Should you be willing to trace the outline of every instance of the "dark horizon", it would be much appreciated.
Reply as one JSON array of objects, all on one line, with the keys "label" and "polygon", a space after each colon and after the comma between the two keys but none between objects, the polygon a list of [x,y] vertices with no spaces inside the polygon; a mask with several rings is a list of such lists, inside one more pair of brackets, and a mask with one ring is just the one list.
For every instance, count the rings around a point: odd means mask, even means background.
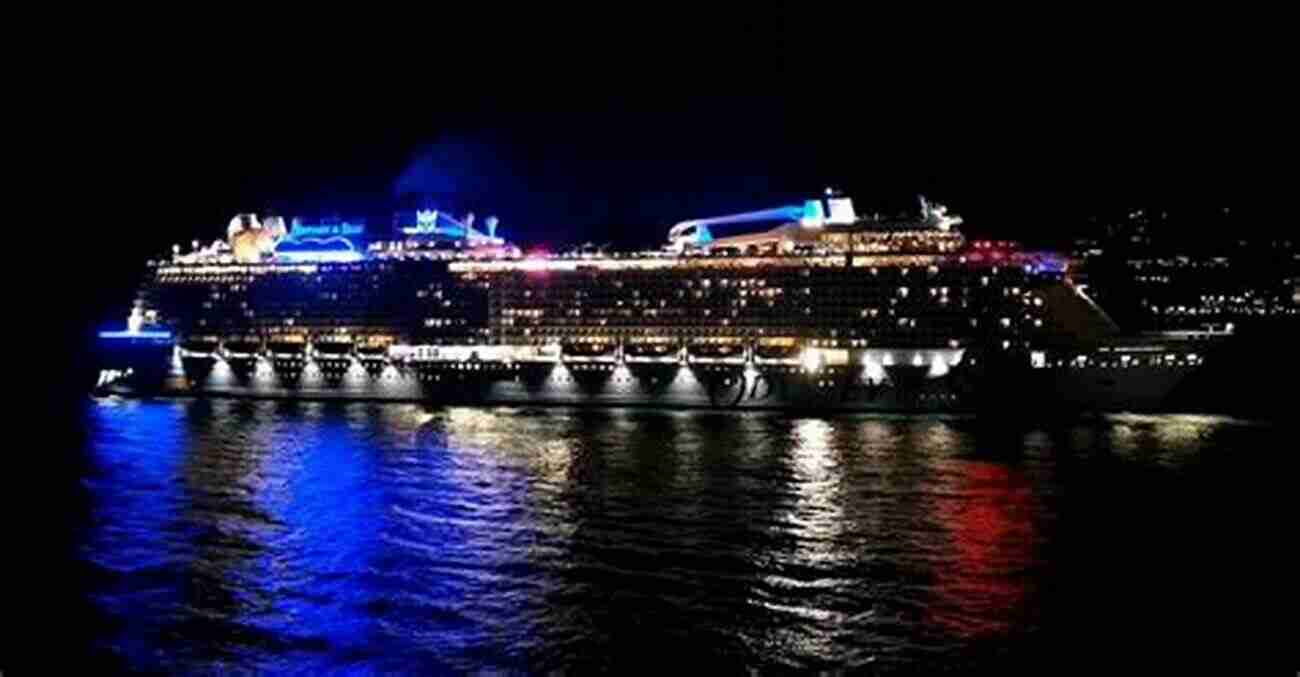
[{"label": "dark horizon", "polygon": [[[401,193],[433,193],[456,210],[494,210],[527,241],[579,242],[602,235],[624,246],[654,246],[665,228],[679,220],[770,206],[836,186],[867,209],[889,213],[915,209],[915,195],[924,194],[967,216],[967,226],[1017,237],[1121,209],[1248,208],[1274,198],[1263,141],[1223,147],[1200,146],[1173,133],[1129,127],[1064,129],[1058,137],[1005,120],[986,120],[988,136],[956,138],[941,125],[823,119],[788,110],[782,101],[730,100],[728,110],[645,111],[624,108],[604,111],[484,112],[471,124],[437,121],[333,130],[328,119],[305,123],[303,129],[250,128],[226,130],[208,147],[138,148],[161,156],[147,165],[153,190],[137,237],[170,230],[196,238],[219,233],[232,214],[245,212],[382,214],[399,205]],[[1259,222],[1261,235],[1282,225]]]}]

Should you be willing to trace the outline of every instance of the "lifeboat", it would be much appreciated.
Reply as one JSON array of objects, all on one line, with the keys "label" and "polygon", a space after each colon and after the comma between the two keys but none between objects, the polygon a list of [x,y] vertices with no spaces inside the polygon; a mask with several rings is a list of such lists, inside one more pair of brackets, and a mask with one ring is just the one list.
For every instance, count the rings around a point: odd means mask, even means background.
[{"label": "lifeboat", "polygon": [[761,340],[755,345],[754,352],[755,356],[758,360],[785,361],[798,360],[800,352],[800,346],[795,339],[770,339],[768,340]]},{"label": "lifeboat", "polygon": [[571,359],[575,361],[595,361],[600,362],[607,361],[611,362],[615,361],[617,345],[612,341],[582,341],[566,343],[562,346],[562,355],[567,359]]},{"label": "lifeboat", "polygon": [[261,353],[262,349],[262,344],[260,340],[255,338],[234,338],[223,341],[223,350],[228,358],[242,356],[254,356]]},{"label": "lifeboat", "polygon": [[211,374],[218,358],[219,343],[215,337],[200,337],[187,337],[179,343],[179,349],[183,371],[190,380],[196,382],[202,382]]},{"label": "lifeboat", "polygon": [[259,358],[262,351],[262,343],[260,339],[255,337],[232,337],[223,340],[222,347],[225,358],[233,374],[239,379],[246,379],[250,377],[256,372]]},{"label": "lifeboat", "polygon": [[740,363],[744,361],[745,357],[744,345],[738,342],[710,342],[698,341],[687,345],[687,351],[692,361],[703,362],[732,363]]},{"label": "lifeboat", "polygon": [[514,360],[524,364],[537,364],[544,365],[548,368],[556,363],[560,356],[561,348],[554,344],[543,345],[518,348],[514,351]]},{"label": "lifeboat", "polygon": [[629,363],[638,362],[671,362],[676,360],[679,346],[675,341],[627,341],[623,347],[624,356]]},{"label": "lifeboat", "polygon": [[317,358],[350,358],[353,351],[353,345],[350,341],[346,342],[340,341],[326,341],[313,343],[313,349]]},{"label": "lifeboat", "polygon": [[285,340],[272,340],[267,343],[267,349],[273,356],[280,357],[296,357],[305,358],[307,345],[305,341]]},{"label": "lifeboat", "polygon": [[378,378],[389,367],[389,344],[374,342],[365,342],[355,345],[356,355],[366,372],[373,378]]},{"label": "lifeboat", "polygon": [[388,347],[383,345],[371,344],[364,344],[356,346],[356,351],[359,357],[364,360],[379,359],[387,359],[388,351]]},{"label": "lifeboat", "polygon": [[196,337],[183,340],[180,345],[182,352],[195,356],[210,356],[214,355],[218,352],[220,344],[216,338],[212,337]]},{"label": "lifeboat", "polygon": [[281,338],[277,340],[271,340],[267,342],[267,350],[271,356],[272,368],[283,385],[290,386],[295,385],[301,376],[307,361],[307,345],[304,339],[293,338]]},{"label": "lifeboat", "polygon": [[389,364],[388,346],[368,343],[356,345],[356,354],[366,372],[373,377],[377,377],[383,373]]},{"label": "lifeboat", "polygon": [[330,336],[318,339],[312,345],[313,358],[324,379],[327,383],[337,383],[342,381],[353,365],[353,352],[354,344],[350,338]]},{"label": "lifeboat", "polygon": [[184,355],[181,359],[183,372],[188,379],[195,382],[201,382],[207,378],[213,371],[216,363],[216,358],[210,355]]},{"label": "lifeboat", "polygon": [[683,367],[677,360],[675,350],[670,359],[661,360],[649,359],[635,360],[629,356],[627,360],[627,368],[637,384],[638,389],[643,393],[649,395],[658,395],[666,392],[677,377],[678,373]]}]

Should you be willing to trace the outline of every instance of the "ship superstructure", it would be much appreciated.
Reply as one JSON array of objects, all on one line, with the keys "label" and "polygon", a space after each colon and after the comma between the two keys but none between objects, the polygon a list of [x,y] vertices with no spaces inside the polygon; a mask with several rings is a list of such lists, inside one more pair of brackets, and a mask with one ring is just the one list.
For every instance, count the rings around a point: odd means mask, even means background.
[{"label": "ship superstructure", "polygon": [[1050,252],[1027,252],[1010,242],[967,241],[958,228],[962,219],[922,199],[919,215],[898,220],[859,215],[849,197],[829,193],[801,204],[678,223],[658,250],[613,253],[583,248],[560,254],[525,253],[497,236],[498,220],[490,216],[479,231],[471,214],[459,219],[423,209],[398,238],[367,240],[348,222],[285,226],[281,219],[241,216],[231,221],[226,240],[154,263],[133,315],[136,329],[174,335],[173,376],[163,387],[191,392],[472,401],[947,409],[971,406],[1012,377],[1080,374],[1107,368],[1129,377],[1148,372],[1157,375],[1150,397],[1158,397],[1201,358],[1190,348],[1120,338],[1115,324],[1070,281],[1068,261]]}]

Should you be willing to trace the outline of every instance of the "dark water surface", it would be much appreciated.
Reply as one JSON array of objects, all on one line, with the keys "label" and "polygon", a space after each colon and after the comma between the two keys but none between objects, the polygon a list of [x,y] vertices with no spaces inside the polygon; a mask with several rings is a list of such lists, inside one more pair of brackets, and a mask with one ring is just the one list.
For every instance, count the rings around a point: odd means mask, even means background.
[{"label": "dark water surface", "polygon": [[896,672],[1040,667],[1063,671],[1082,663],[1123,667],[1133,661],[1249,660],[1269,650],[1258,600],[1283,591],[1268,566],[1278,539],[1255,488],[1294,464],[1271,426],[1204,416],[1125,416],[1008,426],[962,418],[890,416],[795,417],[787,415],[623,410],[430,409],[414,405],[104,400],[87,405],[91,520],[79,538],[101,654],[127,668],[176,672],[417,672],[611,670],[660,666]]}]

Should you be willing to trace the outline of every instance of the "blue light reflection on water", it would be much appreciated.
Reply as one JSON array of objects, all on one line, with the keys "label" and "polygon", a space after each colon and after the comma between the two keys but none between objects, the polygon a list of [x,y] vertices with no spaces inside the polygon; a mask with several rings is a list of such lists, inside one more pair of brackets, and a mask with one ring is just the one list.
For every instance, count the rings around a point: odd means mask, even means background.
[{"label": "blue light reflection on water", "polygon": [[[1185,605],[1174,583],[1213,565],[1183,557],[1217,535],[1196,522],[1212,509],[1193,480],[1203,465],[1224,480],[1226,440],[1253,440],[1253,428],[1214,417],[1123,417],[1023,431],[983,431],[961,418],[866,416],[819,418],[701,412],[426,409],[413,405],[216,401],[150,402],[103,400],[88,408],[95,521],[81,551],[101,572],[95,599],[114,623],[101,642],[136,668],[172,671],[424,671],[606,669],[628,662],[686,662],[782,668],[896,668],[910,664],[995,666],[1006,651],[1066,643],[1074,633],[1049,631],[1067,619],[1111,618],[1114,605],[1157,592]],[[1115,552],[1150,565],[1150,578],[1123,576],[1108,567]],[[1076,572],[1062,563],[1066,553],[1099,561]],[[1157,619],[1185,631],[1177,607]],[[1143,552],[1157,520],[1165,540]],[[1149,492],[1164,491],[1169,506],[1151,506]]]},{"label": "blue light reflection on water", "polygon": [[[307,403],[190,402],[158,403],[120,401],[91,408],[98,473],[87,484],[97,499],[98,523],[84,549],[90,559],[120,581],[101,597],[111,615],[131,620],[111,642],[137,666],[168,667],[170,660],[249,664],[268,669],[337,667],[340,660],[384,665],[393,646],[403,646],[402,660],[454,669],[474,664],[444,660],[497,639],[525,643],[526,614],[515,607],[521,589],[540,585],[514,555],[522,551],[507,539],[531,537],[516,527],[524,485],[510,463],[501,463],[469,446],[454,456],[439,431],[419,428],[430,417],[417,408]],[[205,655],[190,655],[190,635],[224,640],[199,642]],[[149,648],[162,645],[170,655],[164,660]]]},{"label": "blue light reflection on water", "polygon": [[[176,480],[184,462],[188,430],[176,424],[176,408],[129,402],[117,406],[93,407],[88,427],[96,449],[85,485],[99,499],[94,525],[82,550],[88,562],[109,573],[97,599],[114,619],[119,619],[119,633],[111,639],[116,648],[139,664],[152,653],[152,637],[157,635],[169,611],[182,605],[184,580],[176,571],[176,565],[191,558],[187,541],[173,536],[186,528],[176,522],[172,507],[185,504],[184,490]],[[130,491],[121,491],[124,478],[129,478]]]}]

